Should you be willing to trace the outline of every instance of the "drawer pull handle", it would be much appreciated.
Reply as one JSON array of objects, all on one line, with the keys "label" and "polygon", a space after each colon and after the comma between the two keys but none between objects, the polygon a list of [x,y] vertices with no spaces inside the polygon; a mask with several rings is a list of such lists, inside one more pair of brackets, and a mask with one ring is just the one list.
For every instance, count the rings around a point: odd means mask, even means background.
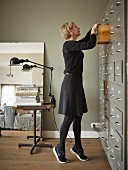
[{"label": "drawer pull handle", "polygon": [[106,56],[102,56],[102,58],[106,58]]},{"label": "drawer pull handle", "polygon": [[114,34],[114,32],[110,32],[110,34]]},{"label": "drawer pull handle", "polygon": [[103,140],[105,140],[105,138],[103,137],[100,138]]},{"label": "drawer pull handle", "polygon": [[115,122],[116,125],[120,125],[120,123],[119,122]]},{"label": "drawer pull handle", "polygon": [[109,136],[113,139],[115,137],[112,135]]},{"label": "drawer pull handle", "polygon": [[115,159],[111,154],[110,156],[113,161]]},{"label": "drawer pull handle", "polygon": [[121,26],[122,25],[117,25],[116,28],[120,28]]},{"label": "drawer pull handle", "polygon": [[119,168],[121,166],[119,162],[118,163]]},{"label": "drawer pull handle", "polygon": [[107,75],[109,73],[101,73]]},{"label": "drawer pull handle", "polygon": [[115,115],[111,115],[109,116],[113,118],[114,116]]},{"label": "drawer pull handle", "polygon": [[122,99],[120,98],[115,98],[117,99],[115,100],[122,101]]},{"label": "drawer pull handle", "polygon": [[112,97],[116,96],[114,94],[110,94],[111,98]]},{"label": "drawer pull handle", "polygon": [[116,144],[115,148],[118,150],[120,150],[120,149]]},{"label": "drawer pull handle", "polygon": [[105,18],[105,21],[109,20],[109,18]]},{"label": "drawer pull handle", "polygon": [[116,50],[116,52],[121,52],[123,50]]},{"label": "drawer pull handle", "polygon": [[115,76],[120,76],[122,74],[115,74]]},{"label": "drawer pull handle", "polygon": [[115,11],[110,11],[110,14],[113,14],[114,12]]},{"label": "drawer pull handle", "polygon": [[118,6],[122,3],[119,1],[115,4]]},{"label": "drawer pull handle", "polygon": [[104,147],[108,150],[110,148],[107,146]]},{"label": "drawer pull handle", "polygon": [[104,127],[104,130],[107,130],[107,127]]}]

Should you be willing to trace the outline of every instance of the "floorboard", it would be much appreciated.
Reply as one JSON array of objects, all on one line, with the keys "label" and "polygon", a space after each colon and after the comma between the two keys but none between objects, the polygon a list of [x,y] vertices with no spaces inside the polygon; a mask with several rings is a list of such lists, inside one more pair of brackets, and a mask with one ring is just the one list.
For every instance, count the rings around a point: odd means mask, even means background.
[{"label": "floorboard", "polygon": [[[3,132],[2,130],[2,135],[0,138],[0,170],[66,170],[111,170],[110,166],[109,165],[105,154],[103,149],[102,148],[101,143],[99,139],[82,139],[82,144],[86,154],[88,156],[89,160],[85,162],[82,162],[78,160],[75,156],[70,153],[70,149],[74,143],[74,139],[69,139],[66,143],[66,156],[69,161],[67,164],[62,164],[58,163],[52,151],[52,148],[46,147],[36,147],[33,154],[30,154],[30,151],[31,147],[23,147],[19,148],[17,143],[33,143],[33,139],[27,139],[26,136],[31,134],[32,136],[33,132],[23,131],[8,131],[4,130]],[[46,139],[43,143],[49,143],[53,145],[53,148],[58,143],[59,139]],[[40,143],[42,143],[43,142],[41,140]]]}]

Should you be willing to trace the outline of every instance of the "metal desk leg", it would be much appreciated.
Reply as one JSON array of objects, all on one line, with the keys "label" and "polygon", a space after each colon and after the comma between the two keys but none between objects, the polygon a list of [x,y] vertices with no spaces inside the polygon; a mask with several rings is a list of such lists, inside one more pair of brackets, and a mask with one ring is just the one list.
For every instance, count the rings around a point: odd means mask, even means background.
[{"label": "metal desk leg", "polygon": [[32,154],[33,149],[34,150],[36,143],[36,110],[34,110],[34,137],[33,135],[34,139],[34,144],[27,144],[19,143],[18,145],[19,147],[24,146],[33,146],[30,152]]},{"label": "metal desk leg", "polygon": [[42,122],[43,112],[41,112],[41,124],[40,135],[36,141],[36,110],[34,110],[34,137],[33,135],[34,140],[34,144],[18,144],[19,147],[24,146],[32,146],[32,149],[30,150],[30,154],[32,154],[34,149],[36,146],[39,147],[48,147],[52,148],[52,145],[50,144],[38,144],[38,143],[42,137]]}]

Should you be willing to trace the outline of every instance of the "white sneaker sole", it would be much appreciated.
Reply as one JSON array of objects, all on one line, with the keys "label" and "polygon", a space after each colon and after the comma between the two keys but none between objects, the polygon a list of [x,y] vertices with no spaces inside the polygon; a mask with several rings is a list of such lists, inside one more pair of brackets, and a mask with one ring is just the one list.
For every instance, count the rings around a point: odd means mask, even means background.
[{"label": "white sneaker sole", "polygon": [[60,161],[56,152],[55,147],[53,148],[53,152],[58,162],[64,164],[68,162],[68,159],[67,162],[62,162]]},{"label": "white sneaker sole", "polygon": [[75,153],[72,149],[71,147],[70,152],[74,155],[81,161],[87,161],[88,159],[88,158],[85,160],[80,158],[78,154]]}]

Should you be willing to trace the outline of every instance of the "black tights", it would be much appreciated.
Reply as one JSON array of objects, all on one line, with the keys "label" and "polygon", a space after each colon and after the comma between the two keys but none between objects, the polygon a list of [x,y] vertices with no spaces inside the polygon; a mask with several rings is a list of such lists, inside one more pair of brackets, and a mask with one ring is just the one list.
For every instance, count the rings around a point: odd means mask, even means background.
[{"label": "black tights", "polygon": [[73,129],[75,140],[75,144],[76,148],[80,149],[81,147],[82,149],[81,138],[81,124],[82,116],[76,116],[72,117],[68,116],[65,116],[62,124],[60,130],[60,140],[59,147],[61,151],[65,151],[65,142],[70,126],[73,121]]}]

